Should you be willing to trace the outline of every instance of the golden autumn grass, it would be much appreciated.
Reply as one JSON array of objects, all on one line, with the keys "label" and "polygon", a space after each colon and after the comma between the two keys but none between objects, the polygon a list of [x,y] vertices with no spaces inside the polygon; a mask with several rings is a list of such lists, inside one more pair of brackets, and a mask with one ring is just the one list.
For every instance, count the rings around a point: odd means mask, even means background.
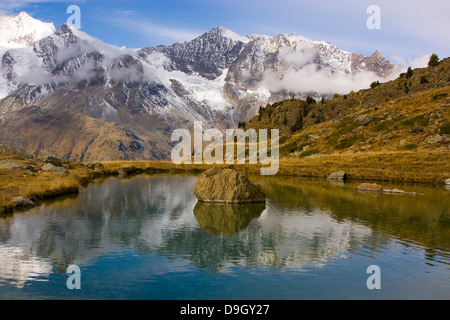
[{"label": "golden autumn grass", "polygon": [[[278,175],[283,176],[297,176],[323,178],[336,171],[345,170],[347,175],[350,180],[370,181],[385,181],[436,184],[443,184],[446,178],[450,178],[450,154],[438,152],[424,152],[392,151],[387,152],[345,153],[324,155],[318,158],[303,158],[293,157],[281,159]],[[115,171],[120,167],[129,168],[142,173],[161,172],[179,172],[198,173],[212,166],[204,165],[190,165],[186,164],[177,166],[170,162],[163,162],[141,161],[137,162],[113,161],[114,162],[102,162],[108,170]],[[260,174],[261,165],[246,165],[233,165],[237,170],[251,174]],[[224,163],[221,167],[228,167]]]},{"label": "golden autumn grass", "polygon": [[[38,171],[31,174],[24,168],[18,167],[11,169],[0,169],[0,214],[11,213],[14,209],[12,203],[13,197],[20,196],[26,197],[37,203],[46,200],[61,196],[78,193],[81,187],[86,185],[95,179],[118,175],[118,168],[121,167],[131,175],[136,174],[166,173],[170,172],[175,173],[181,173],[185,172],[196,173],[202,172],[206,166],[199,166],[195,165],[189,166],[176,166],[170,162],[148,162],[144,161],[128,162],[118,162],[105,162],[105,168],[101,169],[93,169],[88,167],[81,163],[66,162],[67,168],[67,175],[61,176],[51,172],[46,172]],[[30,165],[36,165],[35,161],[24,159],[16,156],[0,153],[0,163],[14,163],[25,166]]]},{"label": "golden autumn grass", "polygon": [[9,179],[8,178],[4,179],[4,175],[2,175],[2,189],[0,193],[0,213],[5,213],[12,210],[12,201],[15,196],[24,196],[36,202],[52,198],[63,195],[77,193],[79,189],[79,180],[73,176],[63,177],[57,177],[52,175],[48,175],[40,177],[21,178]]},{"label": "golden autumn grass", "polygon": [[[450,176],[450,155],[437,152],[405,152],[393,151],[386,152],[345,153],[326,155],[319,158],[291,158],[281,159],[278,175],[283,176],[296,176],[324,178],[333,172],[341,170],[346,171],[348,178],[352,180],[369,181],[382,181],[441,184]],[[54,198],[58,196],[77,193],[80,187],[87,184],[97,178],[118,175],[118,168],[123,168],[130,174],[142,174],[165,173],[182,174],[180,173],[198,174],[211,167],[210,165],[200,165],[192,164],[176,165],[169,161],[112,161],[103,163],[105,168],[101,170],[90,169],[82,164],[70,163],[67,175],[62,177],[51,173],[41,173],[37,172],[32,176],[26,175],[25,170],[20,168],[0,170],[0,214],[12,211],[12,199],[16,196],[25,196],[36,202]],[[233,165],[237,170],[250,174],[260,174],[261,165],[247,165]],[[224,163],[223,167],[229,166]]]},{"label": "golden autumn grass", "polygon": [[[73,165],[67,176],[61,177],[53,173],[33,173],[33,175],[27,174],[25,169],[21,168],[5,169],[0,169],[0,213],[4,213],[12,211],[12,199],[17,196],[24,196],[36,202],[57,197],[58,196],[77,193],[80,185],[84,178],[89,176],[88,171],[82,168],[85,166],[77,165]],[[30,164],[29,161],[23,160],[19,158],[11,158],[10,156],[8,160],[21,164]],[[5,160],[5,156],[0,156],[0,160]]]},{"label": "golden autumn grass", "polygon": [[385,181],[397,181],[417,183],[443,183],[444,180],[450,177],[450,155],[437,152],[405,152],[393,151],[387,152],[347,153],[324,155],[323,157],[311,159],[303,158],[289,158],[281,161],[280,173],[288,175],[297,175],[317,177],[324,177],[335,171],[345,170],[349,179],[358,180]]}]

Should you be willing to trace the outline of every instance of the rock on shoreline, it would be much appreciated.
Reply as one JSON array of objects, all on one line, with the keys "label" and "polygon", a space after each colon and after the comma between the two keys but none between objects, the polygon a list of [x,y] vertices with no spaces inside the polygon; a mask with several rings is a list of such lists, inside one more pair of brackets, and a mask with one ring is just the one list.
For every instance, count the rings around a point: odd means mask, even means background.
[{"label": "rock on shoreline", "polygon": [[334,172],[327,177],[328,180],[345,181],[347,177],[345,171],[337,171],[339,172]]},{"label": "rock on shoreline", "polygon": [[17,196],[16,198],[15,196],[12,202],[14,208],[17,209],[22,209],[31,208],[36,206],[34,202],[28,198],[21,196]]},{"label": "rock on shoreline", "polygon": [[373,183],[363,183],[359,185],[358,185],[357,189],[360,191],[371,192],[385,193],[389,194],[410,195],[421,195],[420,193],[412,192],[407,192],[402,190],[396,189],[392,189],[384,188],[383,186]]}]

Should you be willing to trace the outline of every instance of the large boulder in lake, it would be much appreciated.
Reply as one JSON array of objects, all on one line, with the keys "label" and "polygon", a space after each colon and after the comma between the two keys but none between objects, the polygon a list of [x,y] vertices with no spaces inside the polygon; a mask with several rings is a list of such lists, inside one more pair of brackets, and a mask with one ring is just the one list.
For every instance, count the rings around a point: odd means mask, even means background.
[{"label": "large boulder in lake", "polygon": [[247,176],[233,169],[227,168],[218,168],[216,167],[205,172],[201,175],[194,188],[194,193],[200,201],[212,203],[260,203],[265,202],[266,196],[264,192],[260,186],[250,182]]}]

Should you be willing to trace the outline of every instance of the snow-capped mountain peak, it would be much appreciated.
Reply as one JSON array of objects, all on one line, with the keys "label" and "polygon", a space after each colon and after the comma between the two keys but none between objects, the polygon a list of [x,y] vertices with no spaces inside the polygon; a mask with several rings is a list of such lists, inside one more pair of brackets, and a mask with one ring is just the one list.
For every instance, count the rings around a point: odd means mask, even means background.
[{"label": "snow-capped mountain peak", "polygon": [[0,17],[0,46],[8,48],[17,48],[31,46],[36,42],[45,37],[49,36],[55,32],[55,28],[53,24],[40,21],[33,18],[25,12],[21,12],[13,16],[8,16]]},{"label": "snow-capped mountain peak", "polygon": [[[301,36],[286,34],[275,36],[252,35],[242,36],[224,27],[215,28],[190,41],[169,45],[136,49],[120,48],[106,43],[66,24],[55,31],[53,25],[37,21],[24,12],[15,16],[1,18],[0,41],[16,48],[0,48],[0,120],[14,127],[0,126],[0,141],[15,141],[13,145],[27,146],[27,150],[36,154],[50,154],[73,159],[106,159],[118,152],[124,156],[154,159],[167,158],[171,146],[170,133],[176,128],[191,127],[193,122],[200,121],[207,127],[231,128],[257,114],[259,106],[288,98],[310,95],[317,97],[347,92],[369,86],[372,81],[382,78],[392,73],[393,65],[377,52],[368,57],[345,51],[327,42],[311,40]],[[85,136],[88,146],[76,146],[69,143],[67,148],[61,146],[61,150],[51,150],[55,145],[51,134],[29,138],[26,143],[20,136],[10,134],[34,124],[38,134],[45,118],[58,117],[65,127],[69,115],[88,119],[90,134]],[[105,122],[102,131],[111,133],[110,122],[127,129],[114,139],[98,139],[99,146],[94,153],[85,152],[92,144],[91,137],[98,136],[96,120]],[[54,137],[72,138],[56,124],[48,130],[55,130]],[[27,125],[17,127],[20,120],[27,119]],[[98,150],[107,150],[104,155],[98,154]],[[31,119],[22,117],[26,111]]]}]

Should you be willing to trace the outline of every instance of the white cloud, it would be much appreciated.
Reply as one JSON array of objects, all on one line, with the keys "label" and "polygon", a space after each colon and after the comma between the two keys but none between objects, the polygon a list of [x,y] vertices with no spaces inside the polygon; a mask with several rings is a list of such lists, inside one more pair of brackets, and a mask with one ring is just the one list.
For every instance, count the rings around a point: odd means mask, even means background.
[{"label": "white cloud", "polygon": [[278,92],[284,90],[292,92],[315,92],[328,95],[335,93],[343,94],[369,87],[372,82],[380,79],[374,72],[361,72],[351,76],[339,73],[332,73],[330,68],[325,68],[319,69],[316,64],[309,64],[299,70],[291,68],[281,77],[276,73],[272,71],[266,71],[260,84],[263,88],[273,92]]},{"label": "white cloud", "polygon": [[288,47],[280,49],[279,57],[283,60],[289,65],[293,66],[295,68],[301,68],[306,65],[313,62],[314,58],[318,55],[317,51],[310,48],[300,49],[294,50]]},{"label": "white cloud", "polygon": [[410,67],[413,69],[418,68],[422,68],[427,67],[431,54],[425,54],[425,55],[418,57],[414,58],[399,56],[392,56],[391,59],[393,63],[399,64],[404,66],[406,71],[406,67]]}]

